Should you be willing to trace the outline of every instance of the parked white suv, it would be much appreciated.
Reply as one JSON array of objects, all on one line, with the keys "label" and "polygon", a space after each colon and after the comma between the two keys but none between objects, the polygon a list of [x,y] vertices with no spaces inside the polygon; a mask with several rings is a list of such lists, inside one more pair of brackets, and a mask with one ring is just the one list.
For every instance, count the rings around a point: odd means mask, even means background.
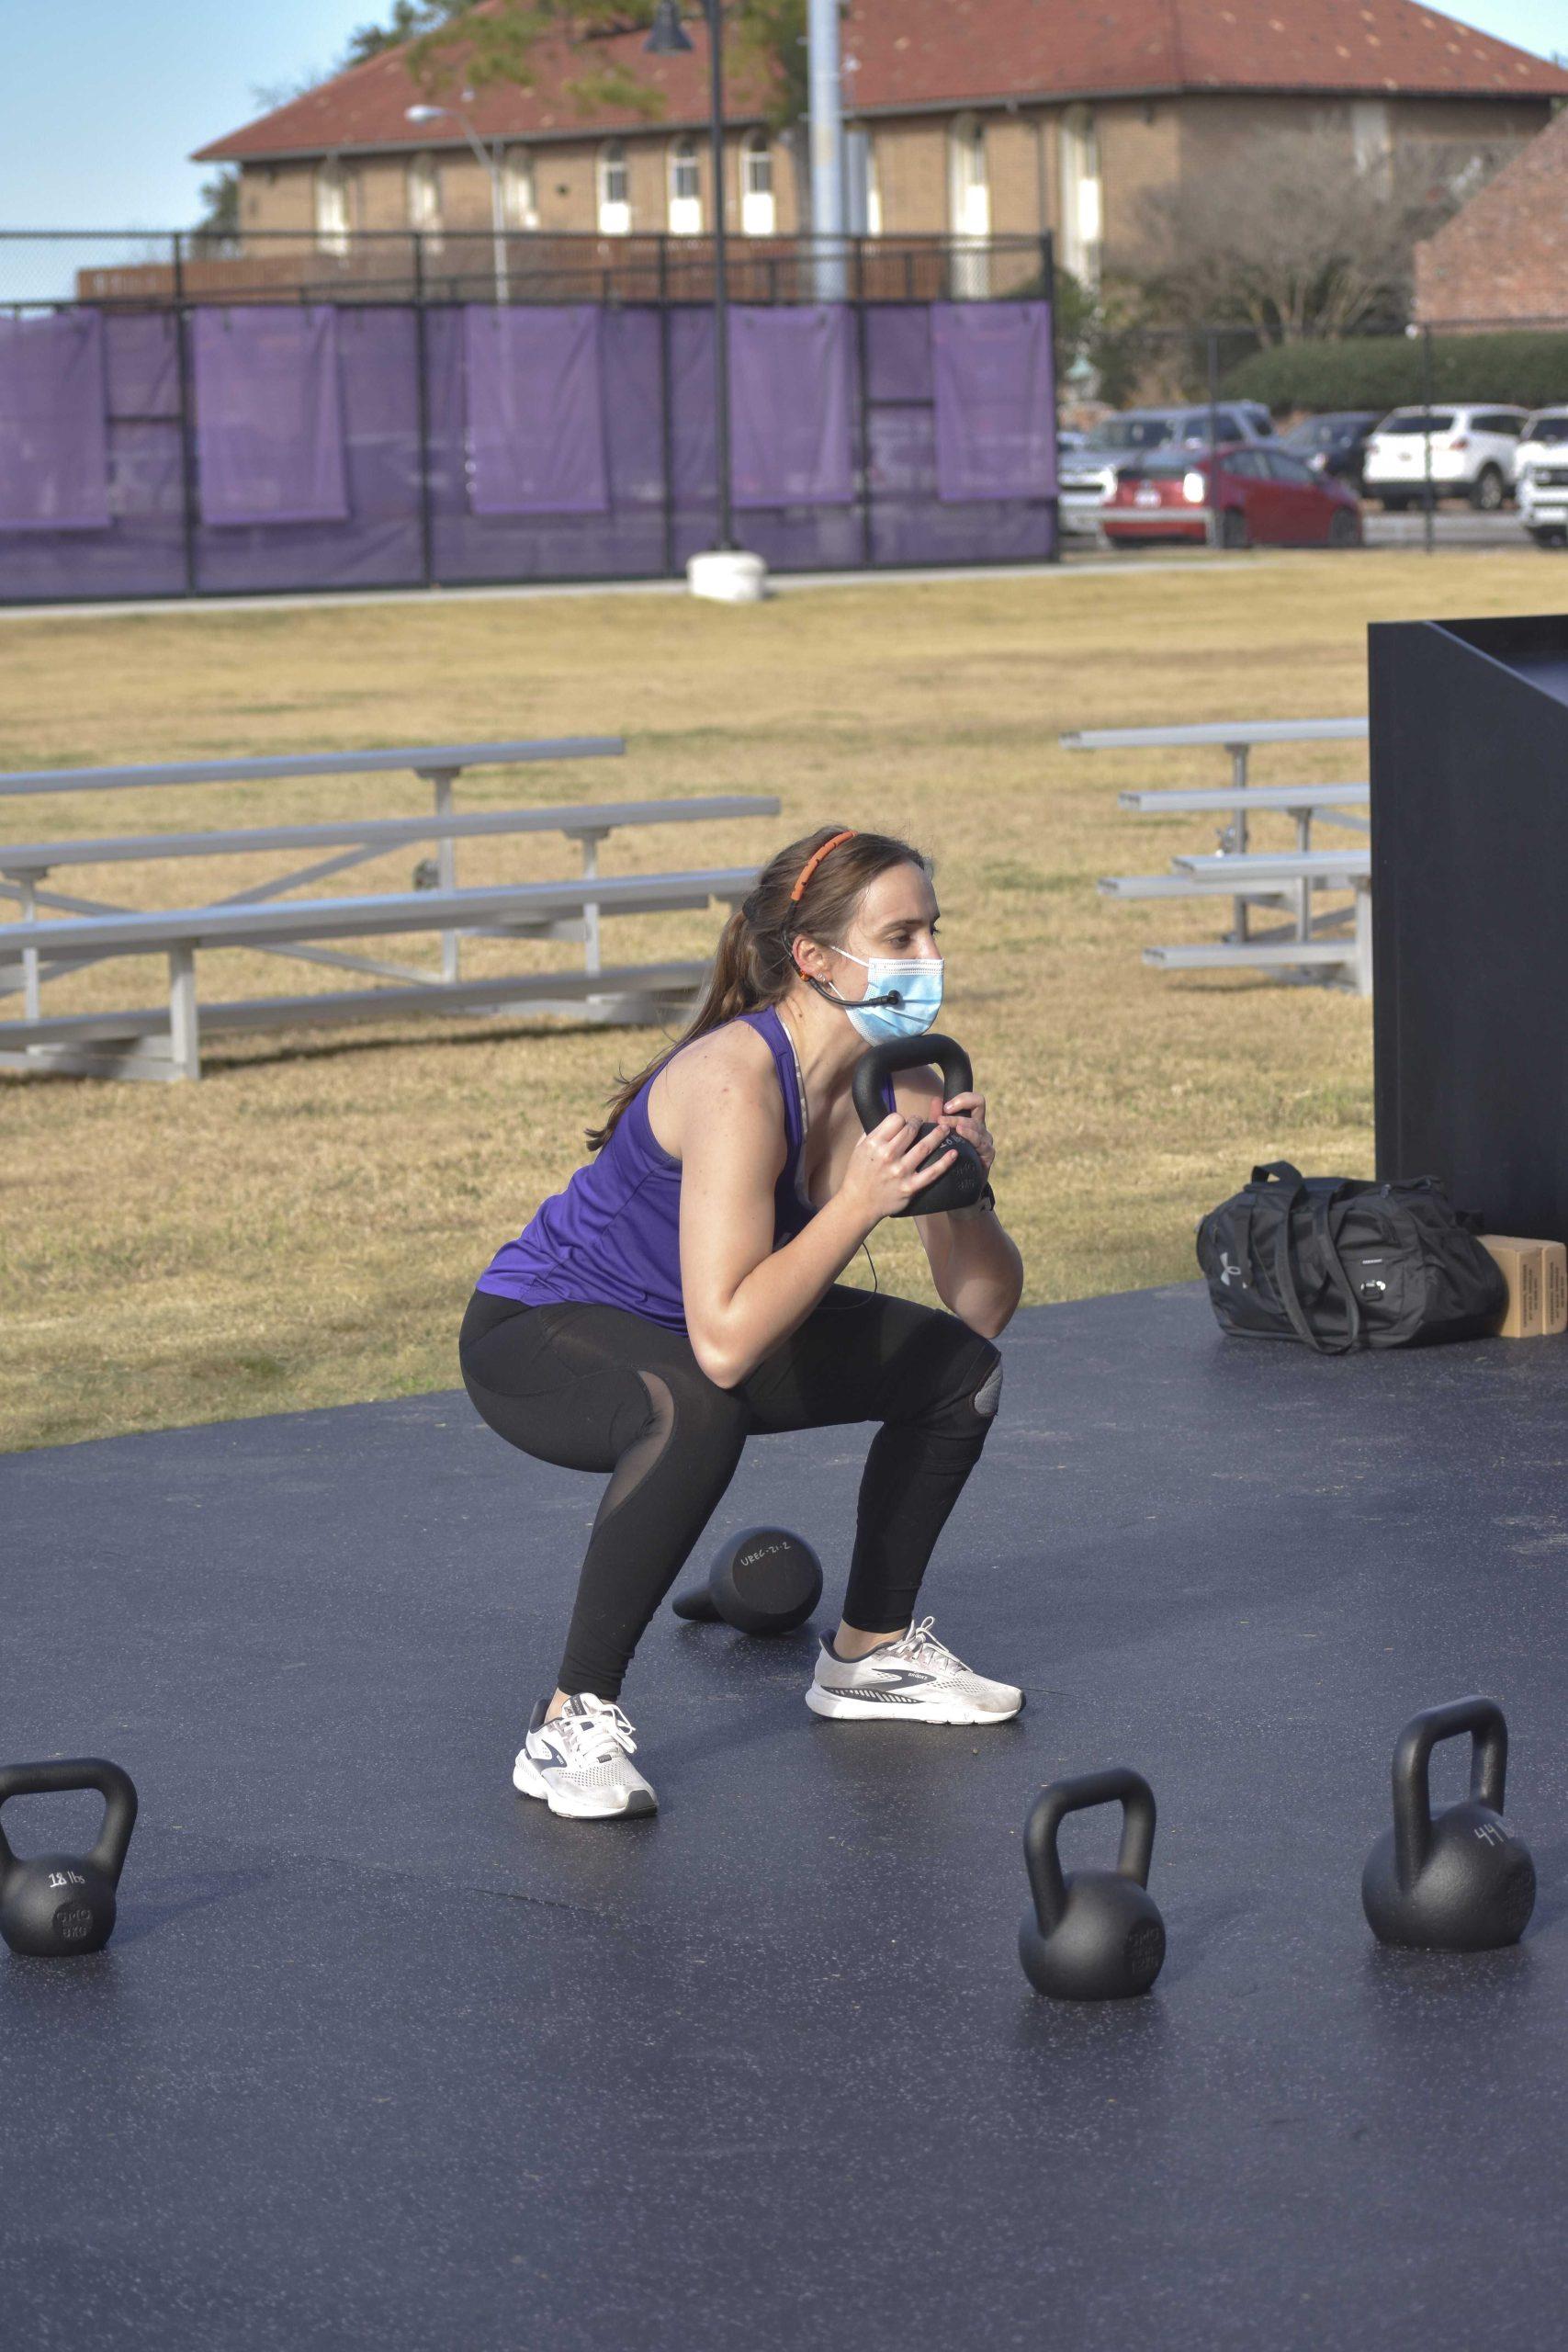
[{"label": "parked white suv", "polygon": [[1273,439],[1272,421],[1266,407],[1254,401],[1224,400],[1212,413],[1207,403],[1134,409],[1107,417],[1089,432],[1081,447],[1061,455],[1059,461],[1059,514],[1063,532],[1095,534],[1100,526],[1101,506],[1116,487],[1120,469],[1157,449],[1207,447],[1213,424],[1221,444],[1253,443]]},{"label": "parked white suv", "polygon": [[1536,412],[1528,421],[1517,448],[1516,492],[1520,515],[1529,535],[1540,546],[1568,546],[1568,405]]},{"label": "parked white suv", "polygon": [[1398,409],[1383,420],[1366,444],[1363,469],[1363,493],[1380,500],[1386,511],[1398,511],[1422,500],[1427,475],[1427,443],[1430,443],[1430,477],[1435,499],[1462,495],[1478,510],[1494,513],[1505,504],[1514,476],[1517,449],[1528,412],[1515,407],[1443,402],[1427,411],[1418,407]]}]

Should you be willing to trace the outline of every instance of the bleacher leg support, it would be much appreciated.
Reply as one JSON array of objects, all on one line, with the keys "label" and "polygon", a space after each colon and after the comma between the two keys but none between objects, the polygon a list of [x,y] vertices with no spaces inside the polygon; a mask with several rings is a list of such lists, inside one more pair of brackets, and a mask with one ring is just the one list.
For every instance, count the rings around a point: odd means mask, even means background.
[{"label": "bleacher leg support", "polygon": [[199,1079],[199,1023],[195,974],[195,951],[190,945],[179,945],[169,950],[170,1053],[173,1077],[193,1080]]},{"label": "bleacher leg support", "polygon": [[[1248,783],[1249,746],[1244,743],[1227,745],[1231,760],[1233,786],[1238,790],[1245,789]],[[1247,902],[1243,897],[1233,899],[1233,930],[1231,937],[1237,944],[1245,944],[1249,937]],[[1234,813],[1232,822],[1233,846],[1235,854],[1245,854],[1247,849],[1247,819],[1246,809],[1238,808]]]},{"label": "bleacher leg support", "polygon": [[[448,818],[454,813],[454,787],[458,770],[420,770],[420,776],[433,785],[434,813],[438,820]],[[455,842],[450,834],[436,842],[436,865],[440,888],[446,890],[457,888]],[[448,930],[440,934],[442,979],[451,984],[460,977],[459,935]]]}]

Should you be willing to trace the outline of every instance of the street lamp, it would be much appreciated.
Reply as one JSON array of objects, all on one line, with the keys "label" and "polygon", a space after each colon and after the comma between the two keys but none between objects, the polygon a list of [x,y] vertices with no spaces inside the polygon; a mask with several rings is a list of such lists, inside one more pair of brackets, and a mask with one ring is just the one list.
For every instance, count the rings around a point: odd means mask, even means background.
[{"label": "street lamp", "polygon": [[500,163],[477,137],[467,116],[457,109],[423,102],[405,108],[405,118],[410,123],[422,124],[444,119],[457,122],[479,163],[489,175],[491,186],[493,261],[497,302],[509,301],[503,184]]},{"label": "street lamp", "polygon": [[[717,486],[717,532],[715,548],[692,559],[687,574],[693,592],[725,601],[751,601],[761,595],[766,571],[761,558],[736,548],[733,530],[722,58],[722,19],[720,0],[698,0],[708,29],[710,51],[710,138],[714,232],[714,356]],[[657,0],[651,29],[644,45],[648,54],[671,55],[691,52],[694,47],[681,21],[679,0]]]}]

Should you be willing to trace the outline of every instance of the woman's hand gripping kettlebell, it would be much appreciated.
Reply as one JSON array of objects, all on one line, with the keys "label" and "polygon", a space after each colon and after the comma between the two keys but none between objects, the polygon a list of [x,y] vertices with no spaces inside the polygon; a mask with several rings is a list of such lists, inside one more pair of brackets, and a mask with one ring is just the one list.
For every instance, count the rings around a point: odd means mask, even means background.
[{"label": "woman's hand gripping kettlebell", "polygon": [[947,1140],[955,1121],[941,1117],[927,1135],[919,1136],[919,1123],[894,1112],[856,1141],[839,1194],[868,1229],[877,1222],[903,1211],[917,1196],[952,1165],[956,1156]]},{"label": "woman's hand gripping kettlebell", "polygon": [[942,1115],[946,1125],[972,1147],[988,1181],[996,1155],[995,1142],[987,1124],[987,1102],[984,1096],[971,1090],[955,1093],[942,1105]]}]

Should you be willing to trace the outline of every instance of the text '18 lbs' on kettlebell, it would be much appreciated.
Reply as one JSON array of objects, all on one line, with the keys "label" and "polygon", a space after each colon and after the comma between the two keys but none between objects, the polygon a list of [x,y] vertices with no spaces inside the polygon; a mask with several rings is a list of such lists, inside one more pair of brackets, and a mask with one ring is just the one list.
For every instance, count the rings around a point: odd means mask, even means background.
[{"label": "text '18 lbs' on kettlebell", "polygon": [[[1018,1948],[1022,1967],[1036,1991],[1061,2000],[1105,2000],[1133,1997],[1147,1991],[1158,1974],[1166,1953],[1166,1931],[1159,1909],[1146,1892],[1156,1824],[1156,1802],[1148,1782],[1130,1769],[1119,1768],[1060,1781],[1046,1788],[1032,1806],[1024,1832],[1025,1857],[1034,1905],[1021,1924]],[[1064,1879],[1057,1850],[1059,1828],[1067,1814],[1120,1802],[1124,1818],[1116,1868],[1083,1871]]]},{"label": "text '18 lbs' on kettlebell", "polygon": [[104,1759],[84,1758],[0,1768],[0,1807],[16,1796],[96,1790],[105,1797],[106,1808],[99,1839],[86,1857],[52,1853],[18,1860],[0,1828],[0,1932],[12,1951],[26,1957],[73,1957],[96,1951],[107,1942],[116,1922],[116,1893],[137,1815],[139,1799],[130,1777],[119,1767]]},{"label": "text '18 lbs' on kettlebell", "polygon": [[[1517,1943],[1533,1911],[1537,1881],[1530,1853],[1504,1819],[1508,1734],[1501,1708],[1488,1698],[1472,1697],[1420,1713],[1403,1728],[1393,1760],[1393,1825],[1372,1848],[1362,1877],[1362,1903],[1370,1926],[1382,1942],[1406,1947],[1471,1952]],[[1470,1792],[1466,1800],[1432,1815],[1428,1779],[1431,1750],[1438,1742],[1468,1733],[1472,1741]]]},{"label": "text '18 lbs' on kettlebell", "polygon": [[792,1631],[807,1622],[820,1599],[824,1580],[820,1562],[813,1548],[796,1534],[779,1527],[752,1527],[722,1544],[713,1558],[708,1582],[680,1596],[671,1604],[675,1614],[688,1620],[725,1622],[746,1634],[773,1634]]},{"label": "text '18 lbs' on kettlebell", "polygon": [[[871,1047],[855,1065],[852,1080],[852,1098],[864,1131],[871,1134],[888,1115],[882,1093],[883,1080],[901,1069],[936,1063],[942,1074],[944,1102],[973,1089],[972,1065],[963,1048],[953,1038],[932,1032],[916,1038],[889,1040]],[[940,1214],[975,1204],[987,1183],[984,1166],[976,1149],[962,1136],[954,1135],[929,1158],[939,1160],[950,1148],[956,1155],[944,1174],[892,1214],[897,1216]],[[930,1135],[936,1122],[919,1122],[916,1143]]]}]

